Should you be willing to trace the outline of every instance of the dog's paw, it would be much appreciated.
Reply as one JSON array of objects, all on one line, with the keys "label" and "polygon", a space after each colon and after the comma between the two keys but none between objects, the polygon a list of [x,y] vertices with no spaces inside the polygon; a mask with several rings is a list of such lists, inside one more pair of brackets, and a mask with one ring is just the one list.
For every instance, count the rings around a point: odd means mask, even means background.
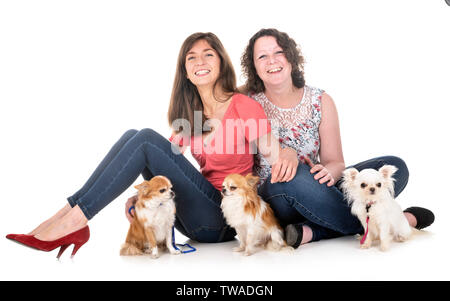
[{"label": "dog's paw", "polygon": [[150,257],[154,259],[159,258],[160,255],[158,251],[158,248],[154,248],[151,250]]},{"label": "dog's paw", "polygon": [[254,254],[256,252],[254,251],[256,250],[252,249],[246,248],[248,249],[245,249],[244,255],[246,256],[250,256]]},{"label": "dog's paw", "polygon": [[388,251],[389,249],[389,244],[387,243],[381,243],[380,246],[380,250],[384,252]]},{"label": "dog's paw", "polygon": [[234,252],[241,252],[245,250],[245,247],[241,246],[237,247],[236,247],[231,250]]},{"label": "dog's paw", "polygon": [[179,250],[172,249],[174,250],[169,250],[170,254],[174,255],[178,255],[181,254],[181,251]]},{"label": "dog's paw", "polygon": [[292,252],[296,250],[291,246],[285,246],[280,249],[283,251]]},{"label": "dog's paw", "polygon": [[360,246],[361,249],[369,249],[371,247],[371,243],[366,243],[368,242],[365,243],[361,245]]},{"label": "dog's paw", "polygon": [[400,235],[397,235],[395,238],[396,241],[401,242],[405,242],[408,238],[408,237]]}]

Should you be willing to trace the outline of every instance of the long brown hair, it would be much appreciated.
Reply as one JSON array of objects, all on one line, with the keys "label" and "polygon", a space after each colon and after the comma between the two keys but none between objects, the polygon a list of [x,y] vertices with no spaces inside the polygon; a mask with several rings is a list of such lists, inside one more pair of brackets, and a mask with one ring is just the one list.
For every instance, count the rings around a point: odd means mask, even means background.
[{"label": "long brown hair", "polygon": [[[168,113],[168,120],[171,127],[176,119],[186,120],[190,123],[191,135],[194,135],[194,126],[201,126],[202,129],[196,129],[196,133],[203,132],[203,124],[207,119],[203,112],[203,105],[197,88],[187,77],[187,73],[185,65],[187,53],[190,51],[195,43],[200,40],[205,40],[218,54],[220,58],[220,73],[213,87],[213,94],[215,99],[220,102],[228,99],[231,95],[237,91],[236,84],[236,77],[232,63],[220,40],[213,33],[207,32],[199,32],[191,35],[185,40],[181,47],[178,58]],[[202,125],[194,125],[194,111],[202,111]],[[216,95],[217,88],[221,92],[220,95],[227,95],[226,99],[219,99]],[[178,133],[184,129],[177,129],[173,129]]]},{"label": "long brown hair", "polygon": [[304,73],[303,71],[304,61],[300,48],[293,39],[288,36],[285,32],[281,32],[276,29],[270,28],[272,29],[262,29],[255,34],[250,40],[241,58],[241,65],[244,75],[247,79],[245,86],[245,88],[248,92],[257,93],[265,91],[264,83],[257,74],[254,64],[254,46],[257,39],[266,36],[271,36],[275,38],[278,44],[283,50],[287,60],[292,66],[291,78],[294,86],[298,88],[303,88],[305,84]]}]

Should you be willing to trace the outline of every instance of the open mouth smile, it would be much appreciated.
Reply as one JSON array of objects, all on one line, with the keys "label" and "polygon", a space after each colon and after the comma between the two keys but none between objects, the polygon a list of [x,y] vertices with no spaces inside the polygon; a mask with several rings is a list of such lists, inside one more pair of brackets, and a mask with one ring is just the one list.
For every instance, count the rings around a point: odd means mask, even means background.
[{"label": "open mouth smile", "polygon": [[196,76],[202,76],[206,75],[210,73],[210,70],[204,69],[200,70],[199,70],[194,73]]},{"label": "open mouth smile", "polygon": [[282,67],[278,67],[278,68],[271,69],[266,72],[272,74],[274,73],[278,73],[281,72],[283,68]]}]

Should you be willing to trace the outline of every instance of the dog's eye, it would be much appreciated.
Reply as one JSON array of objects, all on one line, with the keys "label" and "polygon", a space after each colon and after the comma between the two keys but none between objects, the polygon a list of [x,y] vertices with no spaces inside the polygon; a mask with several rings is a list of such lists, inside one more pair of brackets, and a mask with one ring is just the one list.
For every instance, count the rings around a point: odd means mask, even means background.
[{"label": "dog's eye", "polygon": [[164,188],[162,189],[158,192],[163,193],[167,190]]},{"label": "dog's eye", "polygon": [[237,188],[234,186],[230,186],[230,190],[233,191]]},{"label": "dog's eye", "polygon": [[365,183],[361,183],[361,188],[363,188],[367,187],[367,184]]},{"label": "dog's eye", "polygon": [[376,185],[377,187],[381,187],[381,183],[377,183]]}]

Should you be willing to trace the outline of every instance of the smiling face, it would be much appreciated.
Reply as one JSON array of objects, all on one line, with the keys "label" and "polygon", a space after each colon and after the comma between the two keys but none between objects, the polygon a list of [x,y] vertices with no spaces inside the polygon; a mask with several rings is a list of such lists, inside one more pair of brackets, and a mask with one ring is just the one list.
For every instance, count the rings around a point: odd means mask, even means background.
[{"label": "smiling face", "polygon": [[291,75],[292,67],[286,58],[283,49],[278,44],[274,36],[264,36],[257,39],[254,46],[254,64],[257,74],[264,83],[265,87],[270,86],[284,84],[292,84],[292,80]]},{"label": "smiling face", "polygon": [[185,65],[186,70],[188,79],[197,87],[212,86],[217,79],[220,73],[220,58],[218,54],[211,46],[207,41],[202,39],[203,40],[198,40],[188,52],[186,56]]}]

